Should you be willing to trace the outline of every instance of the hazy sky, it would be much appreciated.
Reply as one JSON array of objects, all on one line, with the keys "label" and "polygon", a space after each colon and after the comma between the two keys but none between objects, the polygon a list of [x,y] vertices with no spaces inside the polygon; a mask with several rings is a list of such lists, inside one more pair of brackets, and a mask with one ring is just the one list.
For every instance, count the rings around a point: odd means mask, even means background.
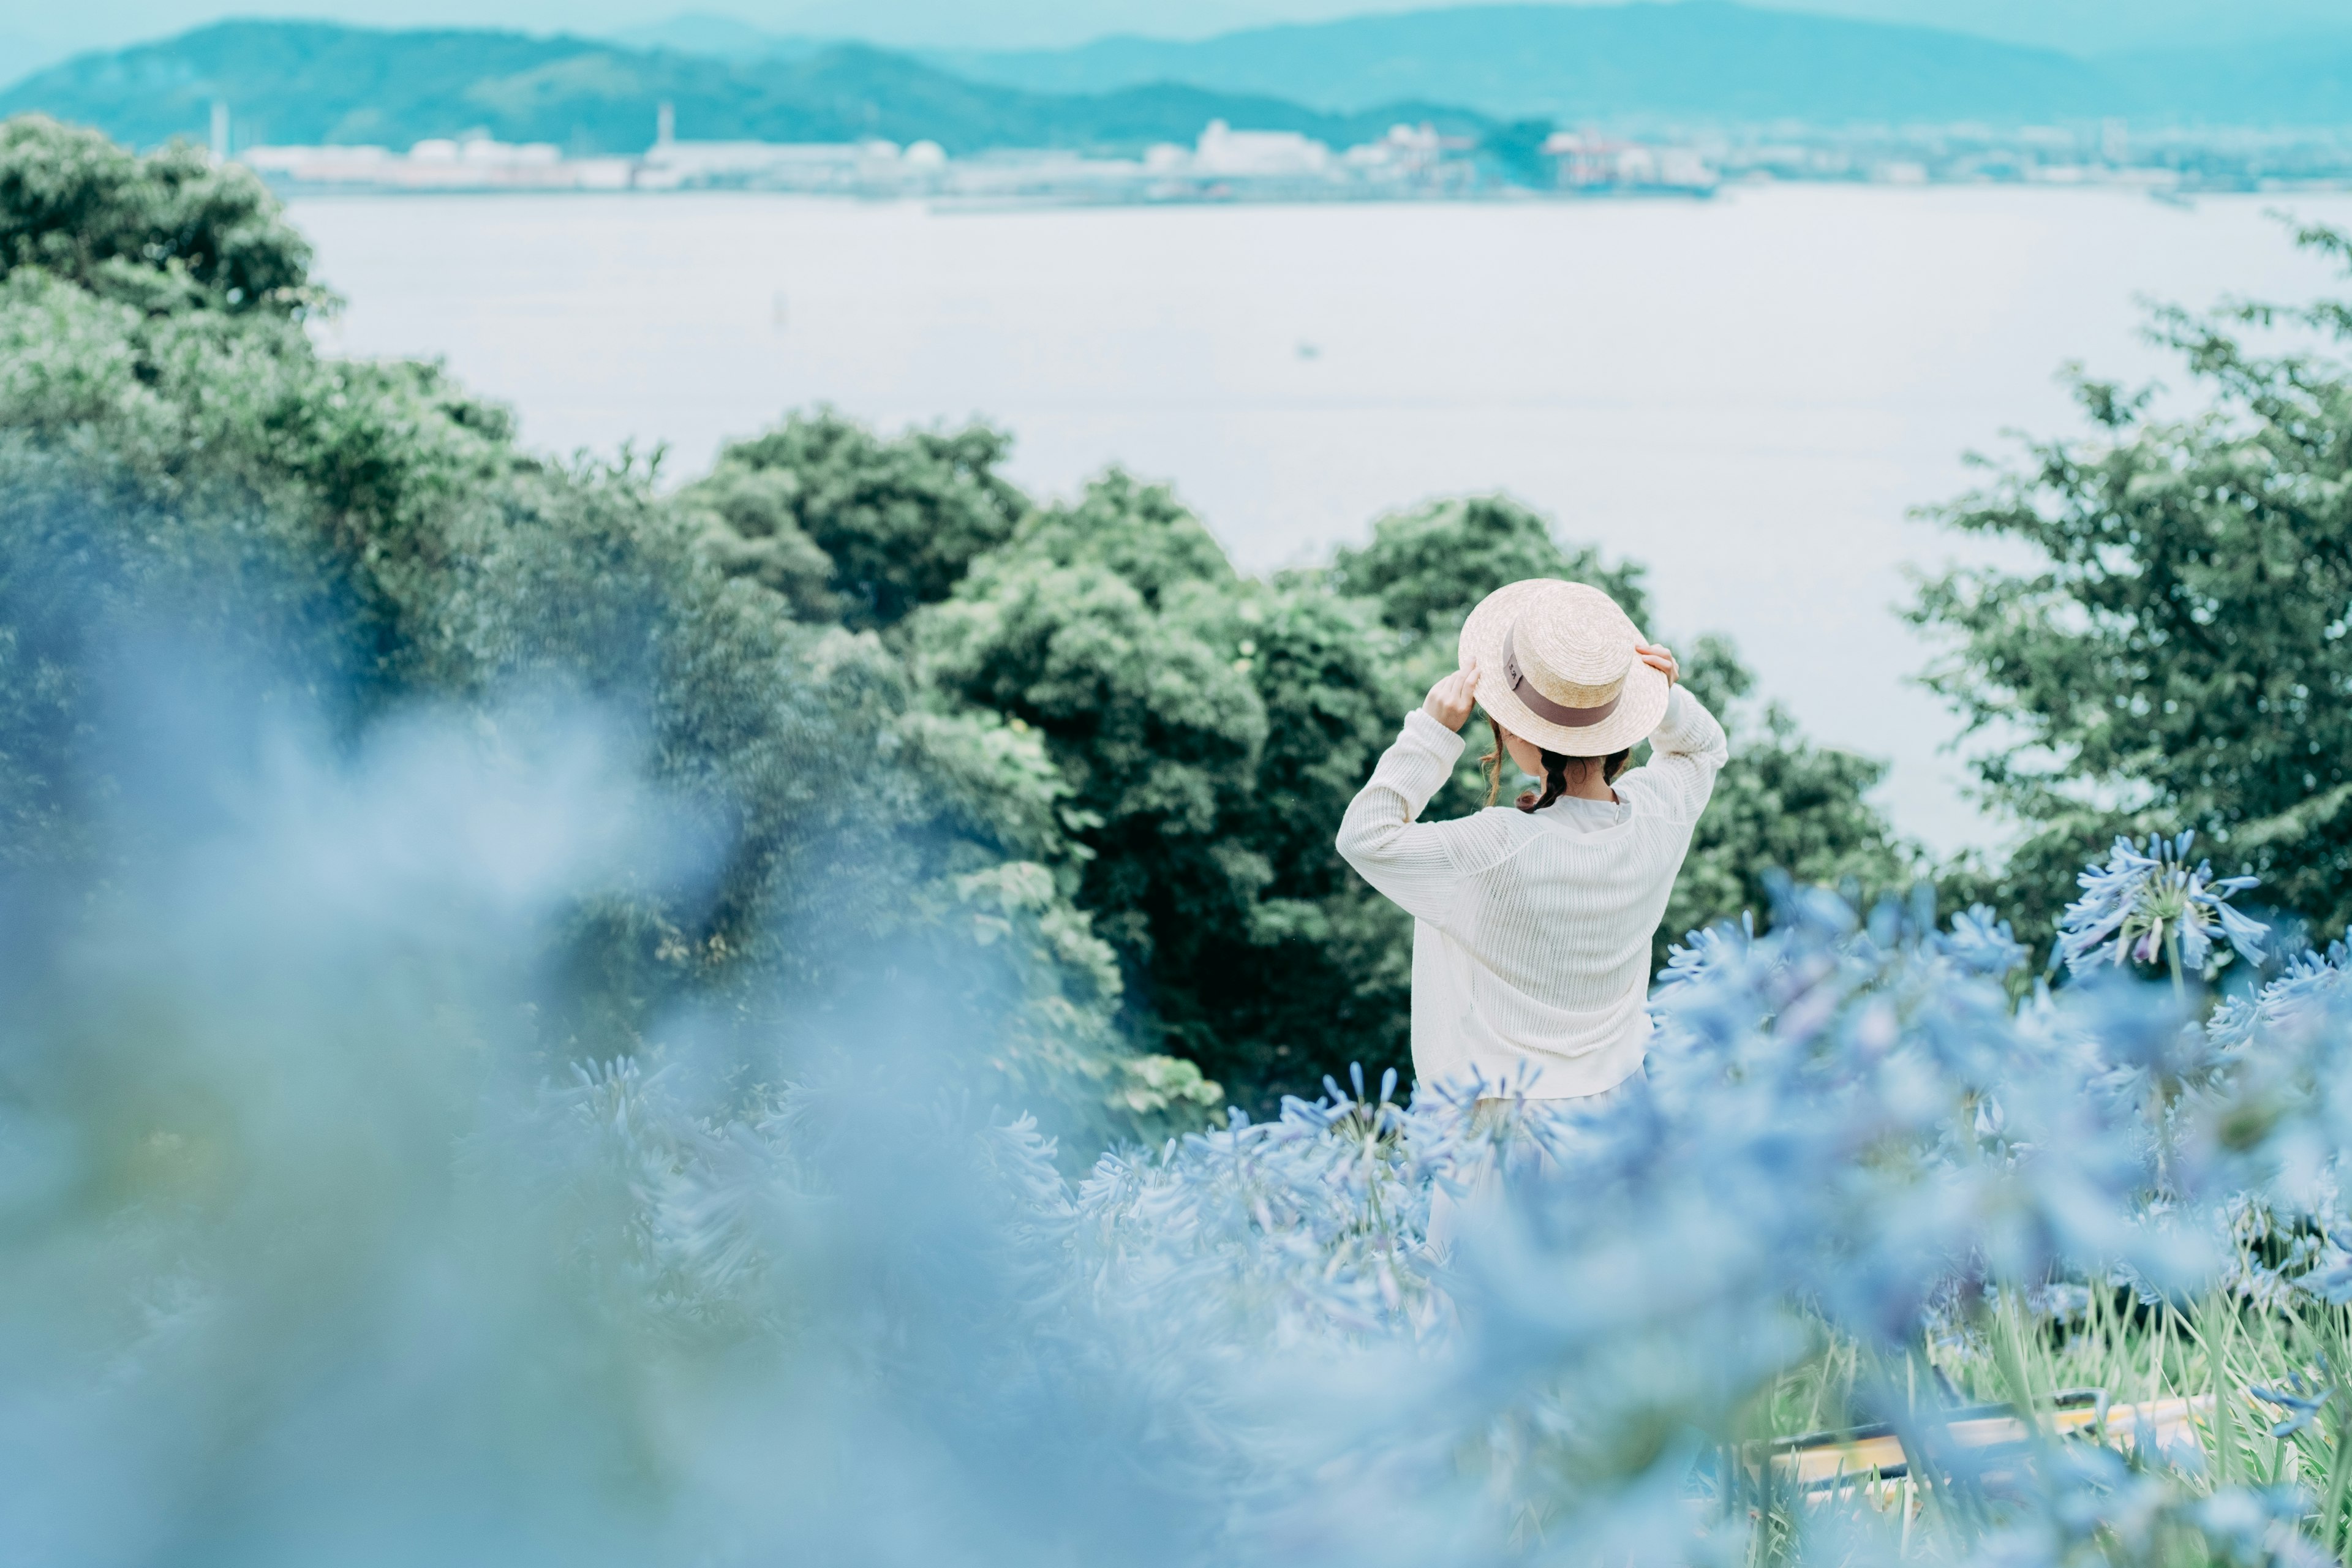
[{"label": "hazy sky", "polygon": [[[601,32],[650,23],[687,10],[729,15],[772,30],[863,37],[888,44],[1019,47],[1072,43],[1115,31],[1192,37],[1252,25],[1463,3],[1455,0],[81,0],[73,5],[37,6],[12,0],[0,10],[0,80],[68,52],[160,37],[231,16],[305,16],[381,25],[442,24]],[[2342,0],[1809,0],[1782,8],[1928,24],[2083,52],[2114,47],[2252,41],[2314,26],[2352,31],[2352,5]]]}]

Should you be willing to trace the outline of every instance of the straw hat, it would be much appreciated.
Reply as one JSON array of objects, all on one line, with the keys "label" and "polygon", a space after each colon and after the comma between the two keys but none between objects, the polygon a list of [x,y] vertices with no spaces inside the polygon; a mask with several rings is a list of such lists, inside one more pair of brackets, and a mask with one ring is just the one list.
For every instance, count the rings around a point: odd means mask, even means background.
[{"label": "straw hat", "polygon": [[1609,595],[1584,584],[1531,578],[1493,591],[1471,614],[1460,635],[1459,654],[1464,663],[1477,661],[1476,700],[1507,730],[1549,752],[1577,757],[1602,757],[1628,748],[1654,731],[1667,707],[1671,684],[1664,674],[1636,657],[1635,646],[1647,640]]}]

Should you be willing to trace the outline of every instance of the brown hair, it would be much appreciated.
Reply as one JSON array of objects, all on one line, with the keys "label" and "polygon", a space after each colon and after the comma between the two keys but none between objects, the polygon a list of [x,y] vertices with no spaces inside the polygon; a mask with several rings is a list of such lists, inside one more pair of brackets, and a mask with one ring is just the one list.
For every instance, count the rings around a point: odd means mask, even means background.
[{"label": "brown hair", "polygon": [[[1605,757],[1575,757],[1545,750],[1539,752],[1544,770],[1544,789],[1540,796],[1532,791],[1520,794],[1514,803],[1521,812],[1533,812],[1549,805],[1568,790],[1567,768],[1572,763],[1580,764],[1580,773],[1587,777],[1592,765],[1601,765],[1603,783],[1612,784],[1623,770],[1630,756],[1630,747]],[[1486,807],[1496,805],[1499,793],[1503,763],[1507,753],[1500,724],[1490,713],[1489,723],[1493,737],[1492,749],[1478,760],[1487,781]]]}]

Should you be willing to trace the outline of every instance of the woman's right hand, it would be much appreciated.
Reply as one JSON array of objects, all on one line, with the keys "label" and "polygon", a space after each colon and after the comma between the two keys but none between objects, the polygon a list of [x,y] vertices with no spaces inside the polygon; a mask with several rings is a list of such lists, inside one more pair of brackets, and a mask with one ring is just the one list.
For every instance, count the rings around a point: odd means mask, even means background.
[{"label": "woman's right hand", "polygon": [[1432,687],[1424,700],[1423,710],[1449,730],[1458,731],[1467,721],[1475,704],[1476,663],[1474,659],[1455,672],[1441,679]]}]

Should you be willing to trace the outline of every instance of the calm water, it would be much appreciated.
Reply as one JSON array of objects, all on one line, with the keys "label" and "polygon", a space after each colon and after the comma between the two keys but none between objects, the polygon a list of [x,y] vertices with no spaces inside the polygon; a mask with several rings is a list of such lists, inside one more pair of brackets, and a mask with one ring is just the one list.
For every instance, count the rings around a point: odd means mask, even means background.
[{"label": "calm water", "polygon": [[[1017,434],[1016,479],[1060,493],[1111,462],[1173,480],[1246,567],[1274,568],[1362,537],[1377,514],[1438,492],[1505,489],[1554,515],[1567,532],[1650,565],[1663,638],[1725,630],[1812,732],[1894,763],[1884,798],[1904,828],[1944,848],[1998,836],[1965,800],[1948,715],[1908,680],[1931,653],[1895,617],[1909,566],[1931,566],[1963,547],[1906,512],[1966,488],[1965,451],[2002,449],[2004,430],[2074,428],[2056,373],[2070,359],[2126,380],[2177,372],[2137,337],[2140,296],[2207,305],[2226,292],[2305,294],[2326,285],[2326,268],[2290,251],[2261,197],[2203,200],[2186,209],[2117,192],[1788,187],[1693,203],[1073,210],[936,215],[921,207],[765,196],[322,198],[295,204],[328,279],[352,301],[328,342],[349,353],[440,355],[470,384],[519,405],[527,440],[554,450],[669,442],[677,472],[698,470],[720,442],[820,399],[886,425],[987,415]],[[2297,214],[2352,223],[2352,195],[2294,197]]]}]

